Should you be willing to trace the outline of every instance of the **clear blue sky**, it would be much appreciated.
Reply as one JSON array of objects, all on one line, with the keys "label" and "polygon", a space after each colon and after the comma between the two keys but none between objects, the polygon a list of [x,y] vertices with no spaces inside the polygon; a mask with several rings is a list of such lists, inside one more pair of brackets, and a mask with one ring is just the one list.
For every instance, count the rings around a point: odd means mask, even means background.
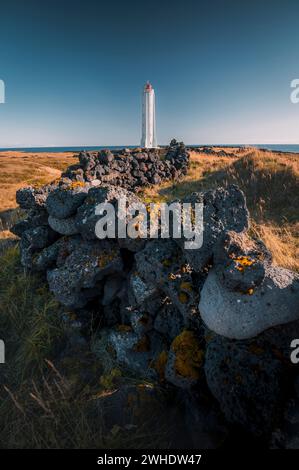
[{"label": "clear blue sky", "polygon": [[299,143],[299,106],[290,102],[290,81],[299,77],[299,1],[246,1],[152,0],[145,1],[39,0],[11,0],[0,4],[0,78],[6,83],[6,104],[0,104],[0,146],[125,145],[138,144],[140,139],[141,91],[145,80],[151,80],[156,92],[158,143],[167,143],[173,136],[188,143]]}]

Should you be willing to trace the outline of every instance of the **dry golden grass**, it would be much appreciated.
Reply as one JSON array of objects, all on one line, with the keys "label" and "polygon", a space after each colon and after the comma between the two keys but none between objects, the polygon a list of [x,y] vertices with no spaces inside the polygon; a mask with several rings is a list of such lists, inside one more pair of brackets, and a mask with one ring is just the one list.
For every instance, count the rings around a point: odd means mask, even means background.
[{"label": "dry golden grass", "polygon": [[76,161],[72,153],[29,153],[10,151],[5,152],[0,152],[0,212],[16,207],[15,194],[16,190],[23,186],[34,184],[45,184],[60,176],[62,170],[63,170]]},{"label": "dry golden grass", "polygon": [[65,170],[68,166],[78,161],[70,152],[61,153],[28,153],[12,151],[4,151],[0,153],[0,240],[14,237],[7,229],[13,224],[20,215],[20,210],[15,210],[17,206],[15,196],[17,189],[30,185],[38,185],[48,183],[61,175],[61,171]]},{"label": "dry golden grass", "polygon": [[181,181],[174,184],[170,182],[164,183],[158,187],[146,189],[143,193],[143,198],[147,200],[166,201],[183,197],[192,192],[204,190],[221,186],[225,187],[231,184],[236,184],[244,191],[251,217],[252,227],[252,233],[258,234],[264,241],[273,254],[275,263],[282,266],[299,271],[299,243],[298,239],[299,227],[299,155],[292,154],[267,152],[250,149],[250,151],[231,157],[210,156],[202,153],[191,152],[191,163],[189,172]]}]

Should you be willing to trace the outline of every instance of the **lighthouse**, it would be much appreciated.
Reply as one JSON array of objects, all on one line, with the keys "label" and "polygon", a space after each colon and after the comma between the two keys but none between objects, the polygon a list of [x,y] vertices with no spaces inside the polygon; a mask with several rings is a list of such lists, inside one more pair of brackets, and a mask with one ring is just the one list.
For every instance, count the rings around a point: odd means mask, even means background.
[{"label": "lighthouse", "polygon": [[157,147],[156,134],[155,109],[155,93],[153,88],[151,84],[147,82],[143,89],[142,102],[142,130],[141,147],[146,148],[152,148]]}]

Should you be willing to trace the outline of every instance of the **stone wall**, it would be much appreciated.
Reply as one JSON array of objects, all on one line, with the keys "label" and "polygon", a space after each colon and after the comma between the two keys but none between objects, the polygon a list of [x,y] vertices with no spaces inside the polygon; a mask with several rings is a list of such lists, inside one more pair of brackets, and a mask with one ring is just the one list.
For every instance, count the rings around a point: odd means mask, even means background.
[{"label": "stone wall", "polygon": [[[138,202],[136,188],[166,179],[179,177],[187,171],[188,157],[183,145],[172,142],[169,148],[162,150],[83,153],[79,155],[79,164],[68,169],[60,180],[40,188],[23,188],[17,192],[17,202],[27,213],[27,218],[16,225],[13,230],[20,238],[21,260],[24,268],[42,273],[55,297],[66,309],[65,320],[100,360],[123,367],[139,378],[149,380],[185,393],[186,404],[192,403],[192,435],[195,428],[202,434],[205,425],[212,435],[219,422],[219,413],[214,414],[215,399],[227,423],[237,423],[256,435],[269,435],[287,398],[285,378],[289,370],[289,346],[291,339],[299,336],[299,283],[297,274],[272,265],[271,255],[262,242],[248,236],[249,218],[244,195],[236,185],[192,194],[183,202],[202,202],[204,206],[204,238],[202,247],[187,251],[180,239],[133,240],[128,238],[99,240],[95,234],[95,226],[100,217],[94,212],[97,204],[108,202],[117,207],[119,197],[125,196],[128,202]],[[101,326],[91,344],[90,332],[94,321]],[[213,417],[207,423],[207,413]],[[202,400],[202,389],[207,394]]]},{"label": "stone wall", "polygon": [[169,147],[157,149],[124,149],[117,151],[103,150],[99,152],[81,152],[79,155],[79,164],[69,168],[62,176],[77,181],[90,181],[97,180],[102,183],[107,183],[121,186],[130,189],[143,187],[152,184],[158,184],[166,180],[175,180],[187,173],[189,162],[189,155],[185,148],[184,144],[172,140]]}]

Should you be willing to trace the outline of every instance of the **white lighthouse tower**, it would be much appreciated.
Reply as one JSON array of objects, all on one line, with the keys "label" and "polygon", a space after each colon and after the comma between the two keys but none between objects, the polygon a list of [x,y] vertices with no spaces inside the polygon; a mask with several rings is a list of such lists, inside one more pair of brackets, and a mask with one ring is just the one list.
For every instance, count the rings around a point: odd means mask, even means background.
[{"label": "white lighthouse tower", "polygon": [[155,93],[153,87],[148,81],[145,86],[143,91],[142,102],[142,130],[141,147],[146,148],[152,148],[157,147],[156,134],[155,109]]}]

